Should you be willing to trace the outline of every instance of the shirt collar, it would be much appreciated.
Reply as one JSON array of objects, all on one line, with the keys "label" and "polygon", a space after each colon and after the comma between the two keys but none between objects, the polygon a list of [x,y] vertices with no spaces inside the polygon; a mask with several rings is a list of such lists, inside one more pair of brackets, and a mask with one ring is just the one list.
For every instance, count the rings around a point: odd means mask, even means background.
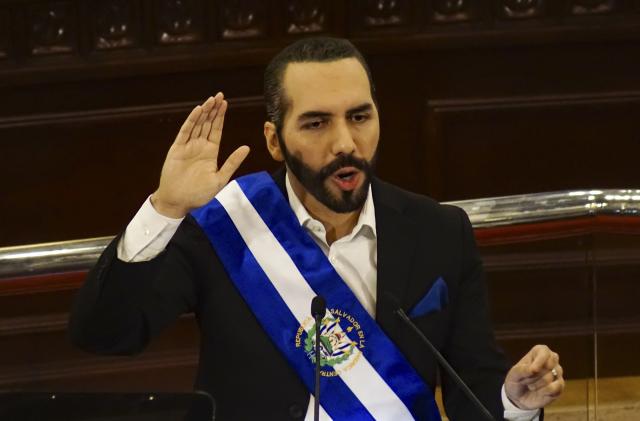
[{"label": "shirt collar", "polygon": [[[359,216],[357,223],[349,236],[353,236],[359,233],[363,228],[368,229],[375,238],[377,236],[375,214],[375,210],[373,201],[371,185],[369,185],[367,197]],[[322,224],[310,215],[293,190],[287,170],[285,178],[285,184],[290,206],[294,212],[299,221],[300,225],[308,229],[314,224]]]}]

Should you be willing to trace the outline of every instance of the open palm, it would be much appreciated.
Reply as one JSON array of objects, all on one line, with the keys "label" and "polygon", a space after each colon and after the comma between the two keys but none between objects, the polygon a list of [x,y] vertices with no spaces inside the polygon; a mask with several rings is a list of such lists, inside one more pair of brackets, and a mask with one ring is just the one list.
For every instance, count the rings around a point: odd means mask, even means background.
[{"label": "open palm", "polygon": [[182,217],[190,211],[207,203],[224,187],[250,151],[247,146],[242,146],[235,150],[219,169],[218,164],[218,155],[227,103],[219,92],[215,97],[210,97],[204,104],[196,106],[185,121],[167,155],[162,170],[159,188],[152,196],[152,204],[162,214],[172,217]]}]

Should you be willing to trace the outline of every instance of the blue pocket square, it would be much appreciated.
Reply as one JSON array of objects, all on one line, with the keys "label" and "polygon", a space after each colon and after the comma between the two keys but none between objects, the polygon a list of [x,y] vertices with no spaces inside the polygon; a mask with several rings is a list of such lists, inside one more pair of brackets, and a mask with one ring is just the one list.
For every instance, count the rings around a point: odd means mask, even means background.
[{"label": "blue pocket square", "polygon": [[430,313],[439,311],[448,304],[448,289],[446,283],[440,276],[421,300],[410,310],[409,315],[410,318],[416,318]]}]

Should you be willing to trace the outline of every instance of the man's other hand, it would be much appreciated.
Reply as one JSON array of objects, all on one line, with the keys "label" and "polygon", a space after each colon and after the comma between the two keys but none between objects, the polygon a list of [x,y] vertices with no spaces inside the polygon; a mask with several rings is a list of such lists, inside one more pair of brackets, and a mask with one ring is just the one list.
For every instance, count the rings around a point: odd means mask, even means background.
[{"label": "man's other hand", "polygon": [[161,174],[159,188],[152,194],[151,203],[159,213],[172,218],[183,218],[188,212],[209,202],[229,181],[231,177],[249,153],[249,146],[241,146],[230,155],[222,167],[218,168],[218,156],[225,113],[227,108],[227,102],[221,92],[214,97],[210,97],[201,105],[196,106],[191,112],[181,128],[165,159]]},{"label": "man's other hand", "polygon": [[559,397],[563,392],[565,385],[562,368],[559,364],[559,355],[551,350],[545,345],[536,345],[516,364],[509,371],[505,380],[505,391],[509,399],[520,409],[533,409],[542,408]]}]

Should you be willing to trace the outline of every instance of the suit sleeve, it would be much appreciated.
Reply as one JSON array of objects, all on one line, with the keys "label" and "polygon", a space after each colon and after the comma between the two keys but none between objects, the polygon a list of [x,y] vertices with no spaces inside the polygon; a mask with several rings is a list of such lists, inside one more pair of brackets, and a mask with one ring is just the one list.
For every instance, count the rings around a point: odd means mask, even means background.
[{"label": "suit sleeve", "polygon": [[95,266],[90,271],[85,282],[76,296],[70,316],[69,331],[72,342],[77,346],[87,351],[104,354],[128,355],[142,351],[151,338],[182,314],[193,311],[196,305],[197,289],[194,267],[190,263],[188,247],[184,247],[190,228],[183,222],[177,232],[164,251],[150,261],[126,263],[117,258],[117,245],[121,236],[116,237],[103,252]]},{"label": "suit sleeve", "polygon": [[[455,292],[455,301],[451,300],[452,312],[451,333],[446,344],[445,352],[450,362],[471,389],[496,419],[503,419],[504,411],[501,399],[501,388],[504,382],[507,369],[506,361],[496,344],[489,316],[487,291],[482,263],[476,246],[472,227],[465,212],[459,209],[461,226],[460,267],[460,279]],[[447,376],[443,376],[443,392],[446,411],[451,420],[460,420],[481,419],[477,409]]]}]

